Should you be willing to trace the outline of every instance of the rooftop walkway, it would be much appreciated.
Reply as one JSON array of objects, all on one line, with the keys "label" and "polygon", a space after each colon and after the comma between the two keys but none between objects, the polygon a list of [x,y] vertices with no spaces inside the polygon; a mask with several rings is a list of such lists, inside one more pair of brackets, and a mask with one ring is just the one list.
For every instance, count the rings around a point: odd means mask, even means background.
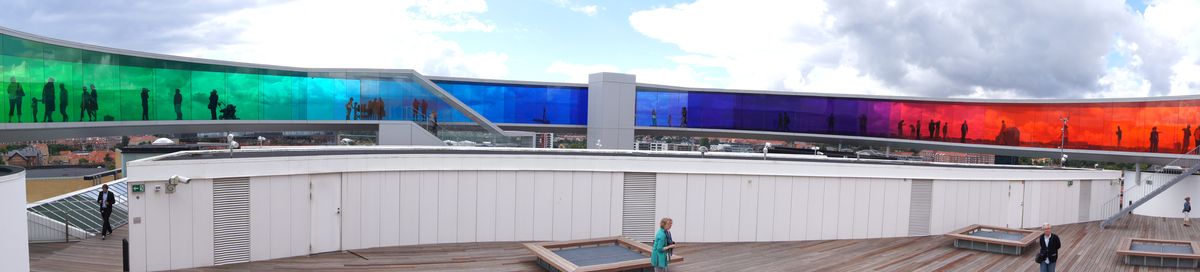
[{"label": "rooftop walkway", "polygon": [[128,238],[128,229],[124,227],[119,227],[105,240],[96,237],[76,242],[54,243],[40,243],[30,244],[30,271],[122,271],[122,239]]},{"label": "rooftop walkway", "polygon": [[[1014,256],[953,248],[951,239],[940,236],[928,237],[788,242],[740,243],[682,243],[676,252],[686,257],[686,262],[672,266],[672,271],[945,271],[1036,271],[1036,265],[1032,260],[1037,250],[1029,250],[1019,256]],[[315,271],[537,271],[534,256],[518,243],[498,242],[386,247],[193,269],[187,271],[244,271],[248,270]],[[1122,265],[1114,250],[1123,237],[1181,240],[1200,240],[1200,224],[1184,228],[1180,220],[1136,215],[1119,220],[1111,229],[1100,229],[1098,222],[1056,226],[1055,231],[1063,240],[1058,267],[1060,271],[1174,271],[1141,268]],[[120,270],[120,239],[127,235],[123,227],[114,233],[114,238],[106,241],[91,239],[66,246],[47,244],[31,245],[31,261],[34,271],[75,271],[85,267],[89,270]]]}]

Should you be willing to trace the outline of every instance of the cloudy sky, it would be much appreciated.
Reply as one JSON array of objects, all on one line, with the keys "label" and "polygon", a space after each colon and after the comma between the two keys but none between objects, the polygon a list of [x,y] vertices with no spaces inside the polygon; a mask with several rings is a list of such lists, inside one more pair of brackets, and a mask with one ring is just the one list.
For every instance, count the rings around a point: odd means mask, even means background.
[{"label": "cloudy sky", "polygon": [[185,56],[302,67],[408,68],[430,75],[545,81],[585,82],[589,73],[608,71],[637,74],[639,82],[699,87],[941,97],[1030,98],[1131,97],[1200,94],[1200,12],[1200,0],[834,0],[707,0],[673,1],[519,0],[494,1],[474,0],[303,0],[117,1],[6,0],[0,14],[0,26],[50,37],[112,47]]}]

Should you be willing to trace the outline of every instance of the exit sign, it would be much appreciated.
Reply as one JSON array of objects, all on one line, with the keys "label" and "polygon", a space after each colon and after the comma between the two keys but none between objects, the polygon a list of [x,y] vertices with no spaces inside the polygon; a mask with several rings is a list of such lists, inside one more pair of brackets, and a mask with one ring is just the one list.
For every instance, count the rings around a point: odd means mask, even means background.
[{"label": "exit sign", "polygon": [[139,193],[144,192],[144,184],[132,184],[132,192]]}]

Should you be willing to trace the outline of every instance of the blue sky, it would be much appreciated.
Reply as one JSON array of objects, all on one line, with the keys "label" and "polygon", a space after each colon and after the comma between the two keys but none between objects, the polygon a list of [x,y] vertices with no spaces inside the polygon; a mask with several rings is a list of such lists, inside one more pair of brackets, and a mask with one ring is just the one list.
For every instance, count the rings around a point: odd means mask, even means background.
[{"label": "blue sky", "polygon": [[0,26],[51,37],[118,48],[195,57],[301,67],[409,68],[428,75],[585,83],[588,73],[615,72],[636,74],[639,82],[695,87],[939,97],[1032,98],[1132,97],[1200,94],[1200,15],[1199,0],[792,0],[784,1],[758,0],[602,1],[594,0],[362,0],[358,1],[288,0],[222,1],[196,0],[164,1],[138,0],[86,1],[64,0],[9,0],[0,12]]},{"label": "blue sky", "polygon": [[661,67],[674,65],[665,57],[682,54],[676,46],[651,39],[639,33],[631,27],[628,21],[629,15],[635,11],[670,5],[680,1],[653,2],[649,1],[627,1],[607,2],[593,15],[572,11],[545,0],[521,0],[489,5],[488,12],[478,15],[483,20],[492,22],[498,26],[493,32],[448,33],[444,37],[458,42],[467,51],[499,51],[509,54],[510,77],[533,80],[563,80],[564,78],[545,77],[545,69],[555,61],[567,61],[577,63],[606,64],[622,67]]}]

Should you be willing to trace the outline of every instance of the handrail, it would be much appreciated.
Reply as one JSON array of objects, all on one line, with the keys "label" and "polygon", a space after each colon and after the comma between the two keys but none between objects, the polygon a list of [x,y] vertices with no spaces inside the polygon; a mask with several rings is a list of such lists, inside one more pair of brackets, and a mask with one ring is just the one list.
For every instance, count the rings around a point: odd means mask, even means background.
[{"label": "handrail", "polygon": [[[1200,163],[1195,163],[1190,167],[1171,179],[1171,180],[1145,195],[1129,206],[1117,212],[1101,223],[1101,228],[1106,228],[1114,223],[1118,219],[1147,202],[1176,184],[1200,170]],[[1200,146],[1198,146],[1180,155],[1176,159],[1165,165],[1169,166],[1183,157],[1194,152],[1200,148]],[[1156,173],[1159,173],[1164,169],[1160,168]]]}]

